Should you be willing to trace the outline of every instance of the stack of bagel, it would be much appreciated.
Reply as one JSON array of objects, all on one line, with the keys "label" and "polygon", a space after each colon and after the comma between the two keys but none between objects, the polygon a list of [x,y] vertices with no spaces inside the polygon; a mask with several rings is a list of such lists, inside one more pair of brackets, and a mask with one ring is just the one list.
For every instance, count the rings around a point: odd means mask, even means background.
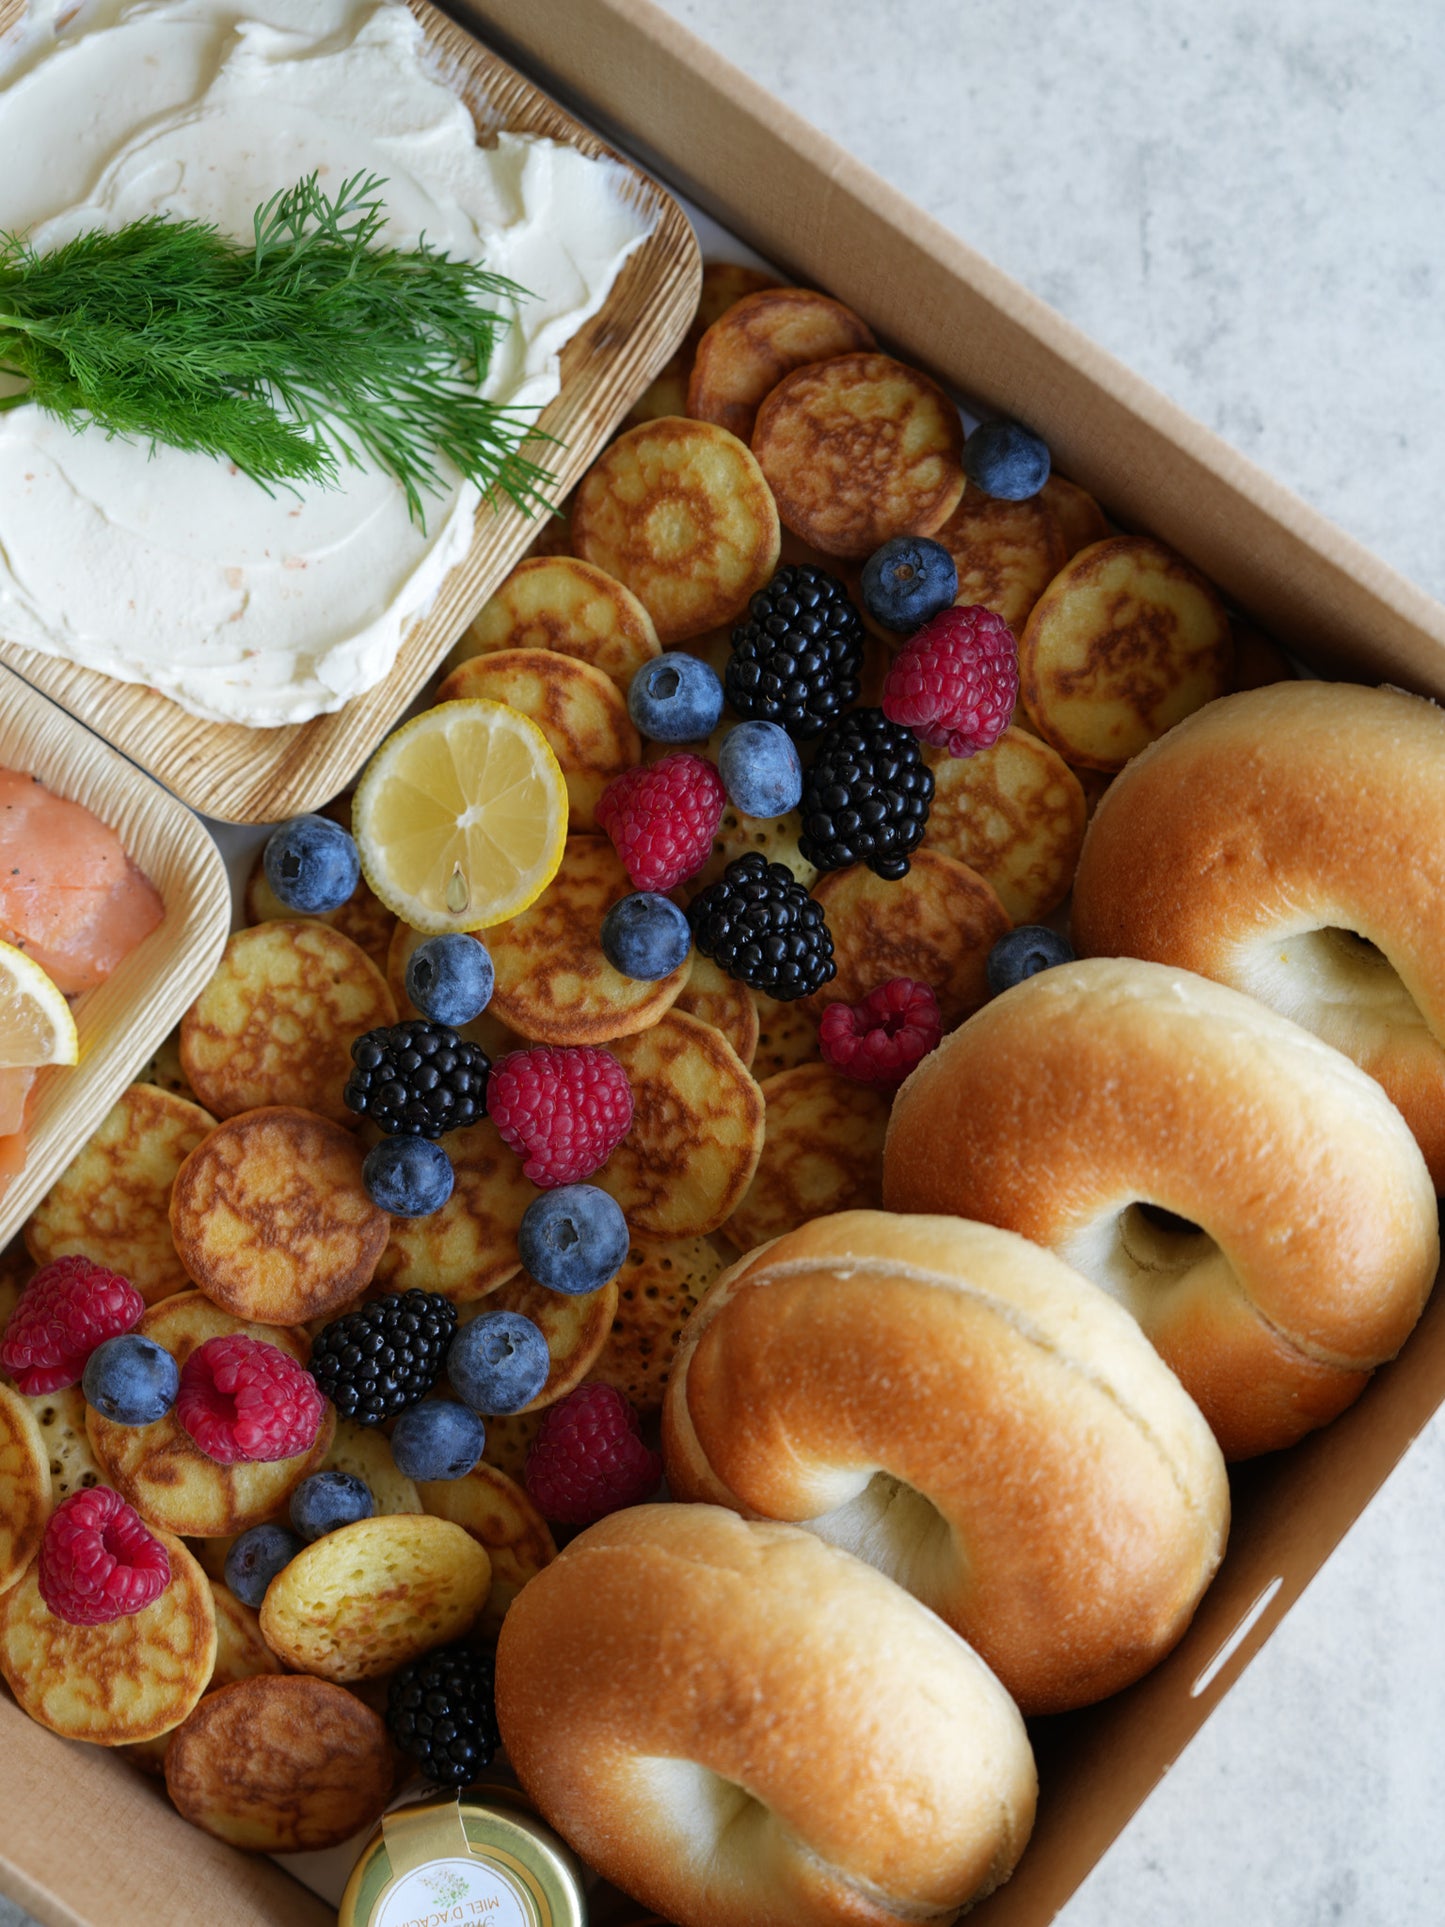
[{"label": "stack of bagel", "polygon": [[1414,1328],[1439,1266],[1437,1192],[1445,1165],[1445,713],[1393,690],[1300,681],[1212,702],[1133,761],[1105,794],[1086,839],[1071,915],[1079,961],[1042,972],[984,1006],[917,1068],[894,1100],[885,1154],[884,1209],[819,1218],[753,1250],[721,1275],[688,1322],[666,1396],[662,1444],[673,1503],[619,1513],[584,1532],[512,1607],[498,1649],[498,1711],[510,1758],[543,1814],[608,1878],[681,1927],[950,1921],[1011,1873],[1031,1827],[1037,1785],[1025,1718],[1084,1706],[1135,1681],[1178,1642],[1223,1556],[1230,1512],[1226,1463],[1285,1447],[1342,1412]]}]

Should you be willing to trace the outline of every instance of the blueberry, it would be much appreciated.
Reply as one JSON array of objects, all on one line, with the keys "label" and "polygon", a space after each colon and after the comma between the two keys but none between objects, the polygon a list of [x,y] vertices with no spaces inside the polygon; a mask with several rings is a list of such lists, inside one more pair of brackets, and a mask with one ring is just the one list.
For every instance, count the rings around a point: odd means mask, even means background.
[{"label": "blueberry", "polygon": [[494,969],[489,953],[479,940],[468,934],[454,933],[430,937],[416,947],[405,968],[405,986],[408,997],[423,1018],[455,1029],[474,1020],[489,1004],[494,985]]},{"label": "blueberry", "polygon": [[1050,452],[1043,440],[1016,422],[998,419],[981,423],[966,440],[963,459],[965,474],[972,484],[992,497],[1009,500],[1025,500],[1039,493],[1050,474]]},{"label": "blueberry", "polygon": [[430,1214],[445,1204],[453,1189],[454,1175],[448,1155],[436,1142],[424,1138],[392,1136],[372,1148],[365,1157],[362,1172],[364,1186],[370,1198],[380,1208],[396,1216],[416,1217]]},{"label": "blueberry", "polygon": [[416,1481],[446,1480],[464,1477],[479,1461],[487,1437],[482,1419],[466,1405],[429,1397],[401,1414],[394,1427],[391,1442],[393,1459],[399,1472]]},{"label": "blueberry", "polygon": [[590,1184],[572,1184],[541,1193],[526,1210],[519,1228],[518,1241],[522,1263],[531,1278],[548,1289],[572,1295],[589,1294],[607,1283],[619,1270],[629,1250],[629,1230],[622,1209],[609,1194]]},{"label": "blueberry", "polygon": [[719,756],[719,770],[731,803],[745,815],[762,818],[777,818],[798,807],[802,793],[802,770],[798,750],[787,732],[777,723],[752,719],[735,726],[724,738]]},{"label": "blueberry", "polygon": [[1067,939],[1044,925],[1021,925],[997,941],[989,952],[986,967],[988,985],[992,994],[999,994],[1038,972],[1074,960],[1075,953]]},{"label": "blueberry", "polygon": [[663,895],[641,891],[618,901],[605,915],[601,933],[601,947],[609,963],[624,976],[641,981],[658,981],[680,967],[691,949],[691,932],[685,913]]},{"label": "blueberry", "polygon": [[243,1532],[233,1542],[224,1561],[224,1582],[239,1601],[254,1609],[260,1609],[269,1583],[303,1550],[303,1541],[294,1533],[276,1524],[262,1524]]},{"label": "blueberry", "polygon": [[84,1369],[82,1384],[86,1401],[104,1417],[123,1426],[147,1425],[165,1416],[174,1403],[179,1383],[179,1368],[174,1357],[156,1342],[132,1332],[103,1341],[91,1354]]},{"label": "blueberry", "polygon": [[940,544],[923,537],[892,538],[868,558],[861,575],[861,596],[870,614],[884,627],[900,633],[912,632],[954,601],[958,588],[957,566],[950,552]]},{"label": "blueberry", "polygon": [[488,1416],[514,1413],[531,1402],[542,1389],[550,1372],[550,1354],[544,1335],[533,1321],[514,1311],[483,1312],[460,1329],[453,1340],[447,1357],[447,1373],[454,1390],[467,1406]]},{"label": "blueberry", "polygon": [[667,653],[645,664],[634,675],[629,686],[628,707],[633,724],[643,736],[659,742],[680,743],[702,741],[716,728],[723,708],[723,688],[714,670],[700,659],[680,651]]},{"label": "blueberry", "polygon": [[266,878],[275,896],[286,908],[308,914],[321,914],[335,909],[348,900],[355,890],[360,876],[359,856],[352,836],[330,819],[315,814],[296,817],[274,829],[264,848],[263,861]]},{"label": "blueberry", "polygon": [[375,1504],[371,1490],[363,1480],[349,1473],[333,1470],[318,1473],[304,1479],[292,1494],[289,1510],[292,1526],[304,1541],[313,1541],[341,1527],[374,1516]]}]

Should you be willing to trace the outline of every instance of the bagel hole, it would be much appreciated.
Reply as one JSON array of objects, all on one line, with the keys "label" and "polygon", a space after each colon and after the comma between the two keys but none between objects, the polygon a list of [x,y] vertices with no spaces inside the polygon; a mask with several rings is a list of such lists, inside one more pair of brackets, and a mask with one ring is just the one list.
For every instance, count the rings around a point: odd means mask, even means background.
[{"label": "bagel hole", "polygon": [[670,1828],[688,1857],[707,1863],[728,1859],[746,1869],[760,1853],[762,1829],[773,1824],[772,1810],[742,1785],[691,1759],[660,1756],[638,1756],[631,1765],[644,1784],[654,1816],[660,1816],[659,1829]]},{"label": "bagel hole", "polygon": [[928,1603],[956,1575],[959,1553],[954,1531],[935,1505],[920,1491],[889,1472],[879,1470],[855,1497],[826,1513],[805,1522],[807,1529],[831,1544],[867,1562]]},{"label": "bagel hole", "polygon": [[1385,952],[1371,939],[1349,927],[1328,925],[1276,936],[1252,946],[1235,957],[1234,985],[1351,1055],[1362,1022],[1369,1021],[1394,1029],[1401,1026],[1428,1028],[1415,999]]},{"label": "bagel hole", "polygon": [[1190,1267],[1202,1257],[1212,1243],[1208,1234],[1195,1222],[1152,1201],[1138,1200],[1126,1207],[1119,1220],[1119,1239],[1128,1258],[1143,1271],[1176,1273]]}]

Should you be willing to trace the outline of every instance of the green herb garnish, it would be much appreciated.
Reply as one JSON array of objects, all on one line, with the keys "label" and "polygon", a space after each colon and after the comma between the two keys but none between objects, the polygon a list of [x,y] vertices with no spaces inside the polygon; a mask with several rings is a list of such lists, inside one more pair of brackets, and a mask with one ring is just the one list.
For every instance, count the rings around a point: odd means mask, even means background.
[{"label": "green herb garnish", "polygon": [[370,457],[401,483],[412,519],[425,527],[422,496],[445,492],[438,456],[488,492],[497,487],[527,511],[546,505],[541,489],[553,479],[518,451],[539,435],[527,411],[498,406],[477,394],[504,319],[481,304],[524,292],[503,278],[421,244],[407,251],[373,245],[384,219],[380,177],[357,174],[328,199],[313,174],[256,210],[253,247],[240,246],[199,221],[152,216],[110,232],[92,230],[43,255],[15,236],[0,235],[0,371],[25,380],[24,390],[0,398],[0,411],[33,402],[79,430],[93,424],[113,436],[142,438],[227,459],[261,485],[336,484],[341,465]]}]

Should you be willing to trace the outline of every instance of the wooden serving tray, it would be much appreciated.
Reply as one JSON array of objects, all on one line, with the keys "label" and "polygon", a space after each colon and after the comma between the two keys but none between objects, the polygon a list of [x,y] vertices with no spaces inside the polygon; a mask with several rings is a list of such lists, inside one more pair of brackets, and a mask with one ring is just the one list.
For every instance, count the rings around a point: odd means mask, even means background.
[{"label": "wooden serving tray", "polygon": [[[391,673],[370,692],[309,723],[265,730],[198,720],[162,694],[0,640],[0,658],[203,813],[229,822],[267,823],[312,810],[341,790],[413,699],[535,533],[535,523],[506,501],[479,505],[472,548],[445,578],[430,611],[410,625]],[[543,457],[564,497],[674,349],[695,309],[701,269],[697,243],[686,217],[666,192],[424,0],[409,0],[448,81],[471,111],[483,144],[503,130],[542,135],[618,161],[630,176],[629,199],[657,215],[654,231],[630,258],[598,314],[572,339],[561,357],[562,391],[540,416],[539,427],[558,441]],[[0,34],[19,22],[26,0],[0,0]]]},{"label": "wooden serving tray", "polygon": [[8,1241],[178,1021],[213,972],[231,926],[231,893],[225,868],[213,839],[189,809],[14,674],[0,665],[0,766],[36,776],[53,792],[82,804],[117,832],[127,853],[157,888],[165,903],[165,919],[102,984],[73,1001],[81,1051],[77,1066],[45,1068],[37,1080],[28,1111],[26,1167],[6,1183],[0,1180],[0,1248]]}]

